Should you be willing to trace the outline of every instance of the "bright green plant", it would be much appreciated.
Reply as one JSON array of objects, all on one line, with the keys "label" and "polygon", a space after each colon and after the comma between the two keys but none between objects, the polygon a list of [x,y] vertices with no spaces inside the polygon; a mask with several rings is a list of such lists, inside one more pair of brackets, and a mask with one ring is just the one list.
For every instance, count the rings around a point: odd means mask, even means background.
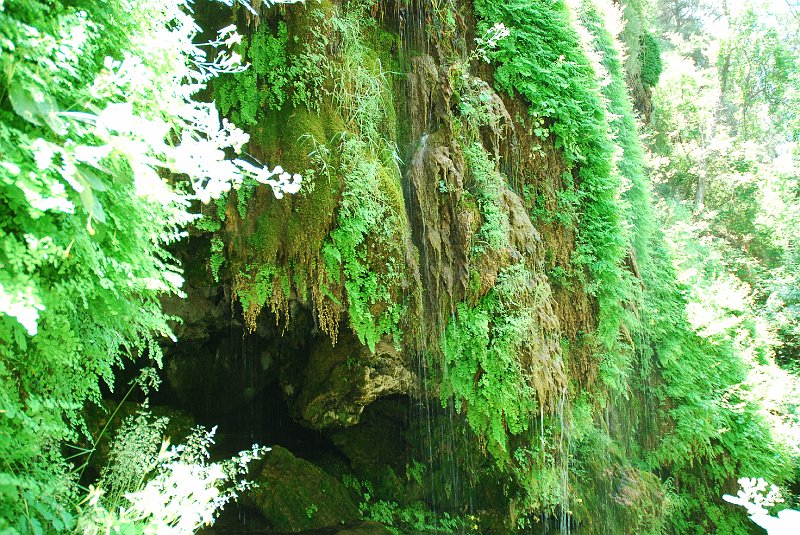
[{"label": "bright green plant", "polygon": [[274,33],[269,24],[260,24],[251,36],[242,40],[238,50],[244,60],[252,67],[242,72],[220,77],[214,84],[214,93],[220,112],[231,117],[235,123],[245,125],[257,125],[264,117],[263,109],[278,110],[289,104],[295,108],[300,105],[318,111],[324,90],[324,82],[327,76],[328,61],[324,54],[325,35],[316,29],[311,29],[311,40],[303,40],[297,35],[290,37],[287,24],[280,20]]},{"label": "bright green plant", "polygon": [[656,86],[663,70],[663,62],[661,58],[661,50],[657,40],[650,32],[645,32],[641,37],[640,59],[641,67],[641,77],[643,84],[647,87],[652,87]]},{"label": "bright green plant", "polygon": [[[470,426],[487,444],[487,448],[500,465],[509,460],[508,434],[518,435],[527,429],[531,418],[539,412],[539,403],[546,403],[551,394],[546,381],[538,375],[540,370],[526,370],[524,366],[528,356],[537,354],[544,339],[537,311],[548,296],[543,287],[537,287],[536,279],[523,263],[517,263],[501,271],[493,288],[475,304],[461,303],[448,324],[441,344],[445,373],[441,394],[444,404],[452,397],[457,410],[465,409]],[[510,248],[508,214],[503,209],[502,196],[506,181],[495,169],[485,150],[478,143],[465,148],[465,155],[470,171],[468,186],[474,192],[483,220],[469,254],[476,260],[479,255],[503,252]]]},{"label": "bright green plant", "polygon": [[[744,352],[738,341],[744,334],[736,327],[745,317],[733,323],[718,310],[717,326],[709,332],[697,328],[698,308],[691,295],[710,284],[702,269],[686,257],[699,245],[668,232],[669,243],[683,243],[682,249],[671,253],[685,271],[679,277],[692,288],[680,286],[672,266],[672,257],[665,249],[664,236],[655,230],[656,220],[644,171],[643,153],[636,135],[635,121],[626,93],[620,54],[593,3],[586,1],[579,17],[591,35],[610,79],[603,89],[613,119],[611,125],[623,153],[617,164],[620,174],[629,183],[623,207],[632,226],[629,237],[639,276],[645,283],[642,293],[637,296],[638,322],[632,322],[639,366],[643,371],[657,367],[661,385],[655,391],[636,381],[643,393],[659,400],[670,400],[675,408],[656,417],[670,423],[671,431],[660,435],[658,447],[643,456],[651,469],[668,469],[674,477],[671,487],[673,505],[665,522],[677,533],[717,531],[734,533],[745,528],[741,519],[726,514],[715,493],[737,474],[757,466],[773,475],[784,473],[786,459],[757,411],[759,406],[739,383],[745,378]],[[739,292],[730,285],[717,285],[710,293],[725,296],[728,306]],[[714,254],[705,248],[698,256],[711,260]],[[710,466],[701,472],[689,459]],[[760,343],[750,338],[747,343],[748,349]],[[725,334],[730,326],[739,333]]]},{"label": "bright green plant", "polygon": [[625,250],[617,196],[619,177],[613,168],[614,146],[608,135],[608,121],[600,94],[598,79],[572,26],[569,10],[564,2],[530,3],[520,2],[500,3],[481,1],[475,4],[476,12],[485,25],[501,21],[511,30],[511,36],[501,41],[491,56],[498,65],[494,76],[497,89],[520,95],[528,102],[532,120],[542,119],[548,123],[547,134],[554,139],[556,148],[562,150],[573,174],[578,202],[578,246],[572,261],[576,266],[586,270],[585,287],[598,298],[599,308],[596,336],[602,350],[599,356],[603,378],[610,387],[621,389],[631,367],[619,340],[620,327],[627,318],[622,302],[628,298],[627,288],[622,279],[621,265]]},{"label": "bright green plant", "polygon": [[426,508],[425,504],[418,502],[404,506],[392,501],[376,500],[372,483],[368,481],[360,481],[355,477],[347,475],[343,481],[345,486],[354,490],[361,496],[359,510],[363,518],[383,524],[393,535],[400,535],[411,532],[448,534],[461,533],[471,529],[467,518],[455,517],[445,512],[439,514]]},{"label": "bright green plant", "polygon": [[248,463],[263,456],[269,449],[256,446],[224,462],[208,463],[209,451],[216,429],[208,431],[200,427],[195,428],[184,444],[170,447],[168,440],[161,441],[162,433],[169,421],[165,418],[154,418],[145,410],[123,422],[112,445],[109,464],[97,485],[90,487],[88,494],[78,506],[77,531],[91,535],[105,533],[155,534],[168,533],[183,534],[196,532],[201,527],[211,525],[223,506],[252,485],[243,479]]},{"label": "bright green plant", "polygon": [[[401,283],[402,267],[396,264],[397,255],[389,256],[384,267],[371,265],[365,261],[368,257],[364,254],[369,240],[377,241],[390,253],[399,244],[393,241],[402,221],[399,216],[385,200],[385,193],[382,189],[388,181],[394,181],[393,170],[385,168],[380,161],[360,159],[367,149],[361,140],[351,138],[342,141],[342,157],[349,167],[342,170],[345,174],[345,191],[339,206],[338,225],[331,233],[329,239],[323,247],[322,255],[327,271],[335,283],[343,284],[346,292],[350,325],[363,343],[373,349],[383,334],[389,334],[399,341],[401,333],[398,326],[401,314],[401,306],[395,302],[390,291]],[[375,314],[372,307],[381,303],[386,303],[382,312]]]},{"label": "bright green plant", "polygon": [[[185,225],[195,217],[187,211],[192,200],[208,202],[249,179],[273,186],[276,195],[297,189],[299,176],[283,175],[242,161],[224,159],[225,148],[240,149],[247,137],[227,121],[220,122],[214,107],[191,99],[215,73],[240,71],[234,56],[221,50],[214,61],[208,61],[204,50],[192,42],[198,29],[182,2],[41,2],[37,0],[11,0],[0,5],[0,220],[0,437],[0,530],[25,532],[64,531],[75,525],[71,505],[75,500],[75,479],[60,450],[64,441],[76,441],[83,426],[81,413],[84,403],[100,400],[100,382],[113,385],[113,369],[129,359],[146,355],[159,364],[161,355],[156,338],[172,336],[158,298],[164,294],[180,294],[181,270],[165,247],[184,235]],[[235,41],[236,35],[227,27],[207,46],[220,48]],[[183,181],[165,180],[168,171],[182,175]]]}]

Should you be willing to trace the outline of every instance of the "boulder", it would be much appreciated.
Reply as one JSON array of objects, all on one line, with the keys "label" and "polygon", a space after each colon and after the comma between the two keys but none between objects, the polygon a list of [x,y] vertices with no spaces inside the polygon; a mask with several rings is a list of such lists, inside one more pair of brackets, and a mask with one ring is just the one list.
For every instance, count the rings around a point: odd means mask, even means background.
[{"label": "boulder", "polygon": [[353,502],[348,491],[342,483],[313,464],[295,456],[289,451],[279,446],[274,446],[259,465],[252,469],[249,478],[257,485],[242,496],[242,503],[251,506],[260,512],[277,533],[293,533],[335,526],[342,526],[359,518],[358,508]]},{"label": "boulder", "polygon": [[184,290],[186,297],[170,295],[161,298],[163,309],[169,315],[180,318],[180,321],[173,321],[170,325],[176,338],[181,341],[204,341],[210,338],[214,333],[214,329],[226,324],[230,315],[230,304],[221,288],[217,286],[192,286],[187,284]]}]

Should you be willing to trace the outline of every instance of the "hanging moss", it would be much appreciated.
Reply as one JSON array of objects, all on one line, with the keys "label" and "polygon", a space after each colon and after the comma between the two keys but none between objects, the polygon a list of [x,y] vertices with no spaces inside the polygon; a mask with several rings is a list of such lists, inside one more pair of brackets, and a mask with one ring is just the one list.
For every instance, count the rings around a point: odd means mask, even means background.
[{"label": "hanging moss", "polygon": [[[368,6],[339,7],[327,3],[291,12],[292,29],[280,19],[274,26],[262,22],[242,49],[253,65],[257,113],[251,114],[251,154],[265,161],[279,161],[304,175],[304,189],[291,199],[274,200],[267,190],[242,188],[237,192],[238,216],[229,213],[224,230],[235,288],[251,330],[263,306],[285,318],[290,300],[296,297],[314,307],[320,328],[335,340],[343,312],[361,342],[373,349],[380,338],[387,335],[399,341],[407,298],[402,290],[407,279],[408,229],[393,138],[396,127],[391,78],[385,75],[381,59],[387,51],[374,52],[366,43],[367,31],[390,49],[393,37],[372,27],[364,13]],[[218,85],[223,113],[246,114],[250,102],[229,92],[225,80]],[[329,43],[335,43],[335,53],[320,54]],[[230,85],[241,93],[243,85],[231,78]],[[310,69],[297,67],[312,62]]]}]

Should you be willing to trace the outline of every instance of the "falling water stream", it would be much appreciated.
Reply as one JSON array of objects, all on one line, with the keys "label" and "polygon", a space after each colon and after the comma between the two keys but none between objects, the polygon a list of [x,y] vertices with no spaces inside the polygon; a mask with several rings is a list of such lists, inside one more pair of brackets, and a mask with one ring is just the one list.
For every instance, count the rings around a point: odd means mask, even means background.
[{"label": "falling water stream", "polygon": [[[418,453],[425,461],[427,472],[426,502],[435,515],[471,515],[475,512],[473,480],[467,475],[471,460],[459,457],[471,451],[479,454],[476,437],[471,445],[466,443],[472,435],[462,414],[457,413],[452,399],[442,406],[438,390],[431,382],[435,374],[448,374],[447,366],[437,346],[455,312],[454,296],[441,294],[451,291],[433,270],[443,262],[441,243],[434,250],[428,242],[429,226],[433,226],[433,233],[445,233],[438,220],[440,208],[430,208],[431,199],[421,199],[424,195],[439,194],[440,176],[426,176],[433,171],[425,165],[431,148],[432,130],[437,128],[437,118],[433,116],[435,97],[429,92],[442,90],[434,83],[429,89],[425,72],[408,73],[411,90],[408,100],[432,98],[432,101],[407,103],[424,116],[411,117],[411,139],[407,141],[411,149],[403,175],[403,185],[409,221],[412,225],[412,238],[420,253],[420,275],[423,294],[422,331],[416,337],[420,344],[414,359],[419,385],[417,397],[412,404],[415,410],[409,416],[422,422],[415,427],[423,432],[416,440]],[[558,475],[559,508],[557,518],[544,518],[539,526],[543,532],[571,533],[569,463],[570,441],[569,402],[567,390],[563,388],[553,416],[545,414],[544,404],[540,405],[539,421],[531,422],[530,430],[540,430],[541,470],[551,463],[550,469]],[[405,54],[417,54],[430,48],[425,23],[435,16],[427,12],[431,5],[424,0],[417,0],[406,5],[400,19],[400,33]],[[545,419],[553,417],[558,424],[559,430],[553,443],[546,444]],[[406,63],[423,70],[429,64],[423,61]],[[447,474],[446,480],[438,477],[440,473]],[[400,115],[413,115],[404,110]],[[451,237],[442,235],[442,242]],[[446,266],[453,272],[455,266]]]}]

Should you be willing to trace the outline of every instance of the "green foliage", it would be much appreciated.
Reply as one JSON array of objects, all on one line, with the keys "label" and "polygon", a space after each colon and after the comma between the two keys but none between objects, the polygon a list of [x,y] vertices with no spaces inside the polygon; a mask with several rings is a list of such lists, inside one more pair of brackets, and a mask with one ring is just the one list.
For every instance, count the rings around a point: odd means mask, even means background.
[{"label": "green foliage", "polygon": [[390,86],[379,61],[367,47],[363,33],[366,18],[362,11],[367,6],[355,6],[330,22],[342,38],[341,64],[334,79],[333,100],[342,114],[348,133],[343,135],[339,147],[339,172],[344,178],[344,188],[337,214],[337,224],[322,249],[323,262],[330,277],[337,283],[343,283],[347,300],[350,325],[361,341],[372,349],[383,335],[390,334],[398,344],[401,335],[399,324],[403,311],[396,292],[404,280],[404,257],[405,209],[400,191],[396,152],[386,136],[393,111]]},{"label": "green foliage", "polygon": [[254,181],[249,180],[242,183],[236,193],[237,211],[242,219],[245,219],[247,204],[253,194],[255,189],[258,185],[258,183]]},{"label": "green foliage", "polygon": [[516,2],[504,3],[478,1],[474,7],[484,26],[501,21],[511,30],[511,36],[501,41],[492,56],[498,64],[495,73],[495,86],[502,90],[522,95],[528,103],[531,117],[547,121],[549,134],[553,136],[557,148],[563,151],[574,175],[579,203],[578,244],[573,263],[587,269],[586,288],[598,298],[599,308],[597,336],[602,351],[600,355],[603,379],[611,388],[622,389],[630,365],[619,343],[619,330],[626,314],[621,303],[628,297],[620,266],[625,252],[617,196],[619,177],[613,170],[614,146],[608,135],[608,123],[597,78],[582,48],[577,34],[572,26],[568,9],[562,1],[543,3]]},{"label": "green foliage", "polygon": [[[293,73],[289,65],[289,60],[286,49],[289,41],[288,30],[285,22],[279,21],[275,35],[272,34],[267,24],[260,25],[249,41],[248,46],[243,46],[242,56],[252,63],[252,74],[263,79],[254,84],[260,93],[257,107],[266,106],[272,109],[280,109],[285,101],[288,100],[287,90],[291,80],[297,73]],[[223,104],[222,113],[228,113]],[[251,104],[243,102],[246,106]]]},{"label": "green foliage", "polygon": [[545,223],[557,223],[567,228],[575,228],[578,218],[578,211],[580,196],[574,187],[572,176],[568,171],[561,176],[565,187],[556,193],[556,205],[554,209],[547,208],[547,200],[543,194],[533,195],[533,186],[527,185],[523,186],[523,191],[527,207],[533,221]]},{"label": "green foliage", "polygon": [[644,32],[640,38],[641,42],[639,54],[639,60],[641,64],[641,77],[643,84],[647,87],[652,87],[656,86],[663,70],[663,62],[661,58],[661,50],[657,40],[650,32]]},{"label": "green foliage", "polygon": [[[191,200],[216,198],[244,175],[260,169],[205,155],[242,147],[243,133],[228,123],[220,124],[210,105],[190,100],[215,73],[237,71],[228,54],[219,50],[213,62],[202,62],[205,52],[191,42],[199,30],[184,2],[40,2],[36,0],[14,0],[0,4],[0,211],[0,425],[0,532],[63,532],[75,528],[76,476],[61,450],[87,432],[81,415],[85,402],[100,402],[101,382],[113,389],[115,368],[129,359],[147,357],[160,366],[161,352],[157,341],[173,337],[159,300],[163,295],[180,294],[182,271],[166,247],[184,235],[185,226],[195,217],[187,212]],[[114,496],[122,492],[118,477],[110,473]],[[227,33],[208,46],[221,45]]]},{"label": "green foliage", "polygon": [[516,436],[527,429],[532,415],[538,413],[538,405],[535,400],[535,391],[528,385],[517,357],[519,346],[525,342],[524,332],[530,330],[532,317],[514,315],[509,309],[514,295],[501,294],[505,286],[501,280],[499,289],[493,290],[474,307],[460,304],[456,316],[448,325],[442,345],[448,375],[442,392],[443,400],[454,397],[457,410],[467,409],[467,417],[472,428],[486,440],[489,452],[501,462],[509,459],[507,432]]},{"label": "green foliage", "polygon": [[643,46],[645,34],[650,33],[648,29],[652,24],[652,15],[646,12],[648,7],[653,3],[648,0],[626,0],[622,5],[622,21],[624,25],[617,38],[627,49],[627,54],[623,57],[624,65],[624,75],[630,91],[631,99],[637,106],[643,103],[644,84],[641,77],[642,61],[644,54]]},{"label": "green foliage", "polygon": [[452,516],[446,512],[438,514],[434,511],[429,510],[423,502],[414,502],[409,505],[401,506],[396,502],[384,500],[375,500],[372,482],[366,481],[360,481],[354,477],[348,475],[342,480],[345,486],[356,491],[360,496],[359,511],[364,519],[379,522],[395,535],[401,535],[407,533],[427,533],[448,534],[461,533],[478,527],[473,523],[474,528],[469,527],[466,519]]},{"label": "green foliage", "polygon": [[[550,292],[541,279],[529,270],[521,254],[516,254],[517,260],[507,265],[499,265],[496,280],[485,296],[474,291],[468,302],[458,304],[456,313],[447,324],[441,343],[441,351],[444,358],[440,396],[445,406],[452,399],[458,412],[465,412],[470,427],[480,438],[498,465],[506,468],[513,464],[508,437],[523,435],[542,406],[551,404],[553,398],[561,394],[558,390],[561,369],[560,354],[549,354],[548,336],[541,322]],[[512,249],[508,209],[504,204],[505,178],[496,169],[486,150],[477,142],[463,148],[469,173],[464,185],[476,200],[482,220],[471,245],[470,257],[473,262],[506,254]],[[473,273],[478,288],[481,284],[481,274]]]},{"label": "green foliage", "polygon": [[[761,137],[773,128],[782,130],[791,124],[786,118],[794,113],[789,109],[794,105],[793,96],[797,87],[795,78],[799,67],[797,46],[784,28],[777,27],[765,17],[760,17],[756,10],[750,7],[737,16],[732,16],[730,22],[732,30],[728,39],[722,40],[718,60],[719,85],[723,100],[731,106],[727,109],[735,123],[739,134],[744,138]],[[772,116],[767,122],[758,113],[761,105],[765,105]]]},{"label": "green foliage", "polygon": [[288,306],[287,297],[291,289],[288,271],[282,267],[265,264],[247,266],[239,275],[235,282],[234,289],[243,309],[245,322],[251,330],[255,330],[257,317],[264,306],[268,305],[278,321],[280,317],[288,315]]},{"label": "green foliage", "polygon": [[[740,357],[751,350],[753,363],[769,362],[771,345],[765,342],[746,287],[724,273],[734,255],[715,238],[694,245],[675,227],[666,229],[671,242],[685,244],[682,255],[667,249],[653,214],[634,117],[627,95],[620,52],[590,1],[577,12],[592,42],[583,43],[564,2],[478,1],[475,8],[483,26],[502,21],[513,31],[494,54],[496,87],[528,101],[534,136],[553,140],[569,166],[555,214],[544,212],[542,199],[529,200],[541,222],[558,221],[577,230],[576,277],[559,266],[546,273],[550,282],[575,291],[581,282],[598,301],[597,341],[602,377],[613,395],[589,402],[569,389],[556,335],[543,269],[512,244],[506,179],[479,140],[481,128],[497,129],[500,119],[488,86],[456,66],[460,125],[454,125],[467,167],[464,198],[481,218],[468,254],[474,267],[467,301],[458,304],[442,336],[441,401],[464,413],[480,444],[494,460],[522,530],[533,512],[552,515],[581,510],[571,495],[617,470],[642,493],[625,522],[641,531],[659,529],[658,484],[637,474],[645,468],[670,477],[671,530],[678,533],[738,532],[745,524],[722,508],[717,497],[733,475],[756,474],[779,481],[790,471],[781,447],[769,433]],[[0,528],[27,532],[120,526],[135,532],[145,525],[172,526],[177,520],[143,508],[148,500],[165,499],[188,469],[206,491],[192,508],[200,519],[211,509],[207,483],[216,472],[200,459],[210,436],[198,434],[186,459],[156,448],[162,424],[143,417],[124,426],[104,475],[105,498],[93,491],[77,521],[70,505],[79,500],[60,445],[78,437],[82,404],[100,397],[99,381],[113,382],[112,368],[130,356],[160,357],[155,337],[170,335],[158,295],[178,291],[180,272],[164,246],[177,237],[188,218],[180,196],[165,202],[137,193],[142,168],[120,139],[92,164],[72,159],[74,146],[105,151],[106,139],[62,110],[90,112],[107,102],[90,92],[105,55],[120,56],[153,13],[133,2],[103,5],[8,0],[0,12],[0,197],[0,477]],[[224,198],[197,227],[212,233],[210,267],[216,281],[226,261],[250,326],[264,305],[285,314],[291,294],[316,303],[321,328],[335,337],[339,311],[347,311],[350,327],[371,350],[385,336],[400,343],[407,307],[408,232],[394,132],[397,128],[390,78],[374,45],[389,43],[361,3],[297,13],[298,26],[262,23],[239,49],[253,67],[217,83],[214,94],[224,114],[252,125],[268,158],[285,152],[313,169],[318,182],[289,207],[277,205],[243,182],[235,197],[239,219],[227,222]],[[787,339],[797,337],[797,262],[789,263],[791,234],[792,217],[770,219],[758,204],[771,196],[791,205],[797,193],[783,180],[761,187],[758,162],[724,146],[703,170],[729,178],[709,187],[707,200],[728,223],[705,226],[697,235],[723,234],[773,265],[785,261],[771,305]],[[436,517],[422,505],[377,501],[368,484],[358,484],[364,517],[393,525],[397,531],[463,532],[469,526],[461,519]],[[619,445],[594,410],[621,398],[656,421],[629,421],[630,435],[649,443]],[[675,101],[675,109],[692,120],[683,123],[662,108],[661,123],[701,146],[710,109],[701,103]],[[665,182],[691,192],[700,179],[695,158],[688,152],[664,171]],[[642,82],[655,86],[661,72],[657,41],[646,31],[639,44]],[[436,3],[432,25],[439,36],[452,36],[457,22],[447,3]],[[776,104],[792,69],[778,69],[764,100]],[[154,106],[152,97],[121,94],[140,110]],[[422,482],[422,464],[407,466],[407,478]],[[680,90],[704,87],[689,75],[680,81]],[[792,58],[770,53],[777,67]],[[442,199],[455,192],[441,181]],[[685,268],[676,275],[673,257]],[[746,195],[748,203],[725,202]],[[299,131],[309,145],[296,144]]]},{"label": "green foliage", "polygon": [[[797,379],[775,366],[775,362],[792,367],[793,336],[787,322],[792,315],[794,255],[785,237],[793,235],[796,224],[796,182],[785,171],[794,167],[794,158],[784,143],[793,135],[787,117],[792,115],[797,48],[792,21],[777,26],[769,12],[743,5],[727,14],[731,32],[702,44],[700,51],[712,60],[704,66],[687,63],[677,51],[666,55],[665,79],[655,93],[655,118],[652,136],[656,177],[661,180],[662,212],[669,241],[678,245],[672,248],[689,305],[688,321],[697,334],[716,346],[725,346],[748,365],[746,384],[731,387],[749,408],[737,417],[726,442],[740,454],[743,446],[734,440],[772,428],[772,437],[763,437],[760,452],[763,471],[732,471],[731,475],[764,476],[771,470],[785,477],[788,473],[786,450],[797,460],[798,433],[794,409],[797,404]],[[678,40],[675,44],[682,52],[689,44]],[[697,88],[691,99],[684,96],[689,88]],[[687,208],[694,201],[694,214]],[[676,134],[676,126],[685,137]]]},{"label": "green foliage", "polygon": [[622,180],[622,198],[620,202],[620,210],[625,220],[631,227],[625,237],[630,241],[634,257],[647,268],[649,263],[650,243],[655,225],[655,218],[652,208],[652,200],[649,182],[645,172],[644,151],[640,141],[632,104],[628,96],[625,80],[625,74],[618,45],[605,28],[604,20],[597,11],[592,2],[584,2],[580,15],[580,20],[593,38],[593,44],[601,58],[600,68],[608,75],[602,91],[607,103],[607,114],[609,118],[609,125],[616,144],[622,150],[615,162],[617,170]]},{"label": "green foliage", "polygon": [[[345,190],[339,206],[337,227],[330,233],[330,238],[323,247],[322,256],[327,271],[335,283],[343,283],[346,291],[350,324],[360,340],[372,350],[383,334],[390,334],[398,343],[400,337],[399,324],[402,308],[394,302],[390,289],[399,287],[403,279],[403,267],[397,262],[402,258],[397,250],[397,232],[402,222],[393,206],[387,203],[384,188],[395,180],[392,170],[385,167],[378,161],[362,159],[368,149],[358,138],[349,138],[342,141],[342,157],[344,164]],[[382,303],[388,304],[381,312],[373,312],[374,305]],[[386,261],[381,265],[377,258],[382,258]],[[369,256],[367,250],[373,251]]]},{"label": "green foliage", "polygon": [[[293,288],[302,297],[313,299],[321,329],[336,338],[341,313],[346,310],[349,324],[362,342],[372,349],[384,335],[399,343],[402,334],[400,326],[407,305],[400,289],[406,279],[405,252],[409,232],[401,190],[397,151],[393,141],[395,121],[390,81],[376,52],[369,48],[366,32],[376,32],[364,11],[367,5],[352,5],[344,8],[310,7],[292,31],[303,31],[319,43],[336,40],[338,53],[313,60],[325,75],[329,104],[318,115],[301,110],[271,117],[271,125],[259,122],[259,144],[266,149],[284,153],[283,146],[292,145],[291,154],[311,167],[319,185],[300,193],[301,203],[296,211],[281,214],[279,206],[258,204],[258,219],[245,248],[232,255],[247,258],[235,260],[235,287],[250,325],[265,304],[274,311],[286,313],[286,302]],[[299,140],[286,138],[286,128],[276,127],[281,121],[292,121],[291,131],[300,133]],[[239,189],[239,202],[248,202]]]},{"label": "green foliage", "polygon": [[120,425],[112,442],[109,454],[109,463],[104,469],[101,477],[105,487],[104,500],[111,504],[121,503],[126,493],[136,491],[145,480],[149,471],[157,465],[162,436],[169,422],[168,418],[164,417],[157,418],[143,410],[134,416],[129,417]]},{"label": "green foliage", "polygon": [[[455,78],[452,82],[458,97],[458,108],[460,117],[466,126],[464,135],[472,140],[479,139],[479,128],[487,127],[494,132],[499,132],[502,117],[498,109],[493,92],[488,84],[479,78],[471,76],[465,64],[457,64],[451,77]],[[460,75],[455,76],[459,71]]]},{"label": "green foliage", "polygon": [[485,149],[478,142],[464,148],[464,156],[468,166],[470,181],[467,185],[468,190],[474,193],[483,220],[475,238],[476,242],[470,253],[474,255],[478,255],[487,251],[501,251],[510,246],[509,237],[510,226],[507,213],[503,212],[502,201],[502,195],[505,188],[505,178],[498,172]]},{"label": "green foliage", "polygon": [[209,463],[209,446],[214,443],[215,428],[210,431],[196,427],[182,445],[170,446],[168,440],[162,440],[162,434],[168,423],[167,418],[154,418],[146,409],[125,420],[119,429],[111,450],[110,462],[97,486],[90,487],[88,495],[78,506],[77,531],[86,534],[112,533],[141,534],[173,532],[182,533],[193,533],[202,527],[211,525],[223,506],[253,484],[242,479],[246,473],[248,463],[263,456],[269,449],[255,446],[226,461]]},{"label": "green foliage", "polygon": [[[0,528],[37,532],[68,529],[69,505],[74,499],[72,478],[60,452],[60,443],[77,439],[84,401],[100,399],[100,381],[113,384],[113,368],[126,359],[148,353],[157,363],[161,353],[153,338],[171,334],[157,297],[164,292],[176,292],[181,282],[180,269],[163,246],[177,238],[187,217],[176,195],[173,201],[141,195],[135,182],[142,179],[140,163],[127,155],[123,147],[108,146],[89,126],[67,118],[61,111],[88,111],[90,107],[107,105],[107,100],[92,97],[90,89],[106,55],[116,56],[145,31],[141,24],[155,15],[152,5],[72,6],[60,2],[12,1],[0,9],[0,99],[0,155],[0,307],[0,411]],[[106,154],[95,165],[71,158],[73,147]],[[135,107],[149,105],[132,96]]]},{"label": "green foliage", "polygon": [[[654,305],[647,312],[652,326],[648,333],[657,348],[664,347],[661,363],[662,374],[669,382],[658,395],[680,401],[680,408],[670,411],[675,423],[674,431],[664,436],[663,445],[649,461],[672,466],[681,475],[675,488],[680,505],[671,521],[677,531],[691,525],[695,529],[741,529],[745,517],[731,518],[718,502],[709,507],[705,500],[716,501],[718,491],[740,474],[762,475],[779,482],[790,476],[789,452],[798,439],[796,421],[785,409],[796,403],[797,395],[790,386],[795,380],[770,366],[771,352],[768,326],[757,316],[750,289],[728,271],[729,251],[717,240],[706,238],[699,241],[696,226],[689,223],[689,211],[680,206],[673,206],[664,212],[674,223],[666,229],[668,242],[682,245],[670,251],[681,271],[655,275],[677,277],[686,286],[664,285],[673,295],[646,295]],[[679,323],[681,330],[676,332],[674,318],[662,309],[665,300],[676,299],[679,293],[688,314]],[[680,455],[722,459],[701,476],[692,465],[687,466]],[[711,511],[710,520],[697,521],[695,511],[700,508]],[[712,368],[714,373],[697,373]],[[697,442],[705,434],[705,442]]]},{"label": "green foliage", "polygon": [[[647,386],[648,379],[638,385],[648,404],[669,403],[671,409],[660,412],[655,422],[641,422],[643,428],[657,429],[658,446],[642,456],[650,470],[668,470],[673,478],[666,521],[674,533],[744,532],[743,518],[730,517],[718,499],[719,491],[740,473],[750,473],[759,465],[762,473],[785,474],[785,461],[780,447],[770,435],[753,396],[740,387],[746,371],[742,356],[760,342],[745,337],[740,327],[748,320],[746,315],[732,323],[719,308],[714,308],[718,323],[709,330],[694,321],[702,317],[695,303],[689,303],[694,293],[710,286],[709,276],[719,281],[719,273],[703,272],[696,259],[714,257],[707,248],[691,262],[684,256],[695,247],[690,240],[669,234],[669,243],[684,243],[682,251],[667,252],[663,235],[655,230],[656,222],[644,173],[643,153],[637,136],[634,118],[626,93],[620,55],[591,2],[585,2],[579,18],[589,31],[610,79],[603,90],[608,102],[612,129],[622,150],[617,166],[628,187],[624,194],[626,218],[632,225],[629,237],[643,289],[636,297],[638,320],[629,322],[634,334],[638,367],[645,371],[656,365],[659,378],[657,387]],[[726,306],[730,306],[732,296],[742,293],[727,282],[710,288],[709,295],[725,296]],[[691,287],[679,285],[672,264],[672,254],[685,271],[680,278]],[[709,304],[708,296],[701,299]]]},{"label": "green foliage", "polygon": [[221,239],[214,237],[211,242],[211,251],[210,266],[213,278],[217,282],[219,282],[219,271],[225,260],[224,254],[224,243]]},{"label": "green foliage", "polygon": [[222,113],[231,117],[235,124],[257,125],[264,120],[263,109],[279,110],[289,102],[294,109],[301,105],[318,111],[323,93],[328,63],[324,53],[324,35],[318,31],[311,34],[312,39],[307,40],[296,34],[290,36],[288,27],[284,21],[279,21],[275,30],[268,23],[260,24],[249,39],[243,39],[239,51],[243,59],[250,63],[251,67],[243,72],[220,77],[214,84],[214,93],[217,104]]}]

